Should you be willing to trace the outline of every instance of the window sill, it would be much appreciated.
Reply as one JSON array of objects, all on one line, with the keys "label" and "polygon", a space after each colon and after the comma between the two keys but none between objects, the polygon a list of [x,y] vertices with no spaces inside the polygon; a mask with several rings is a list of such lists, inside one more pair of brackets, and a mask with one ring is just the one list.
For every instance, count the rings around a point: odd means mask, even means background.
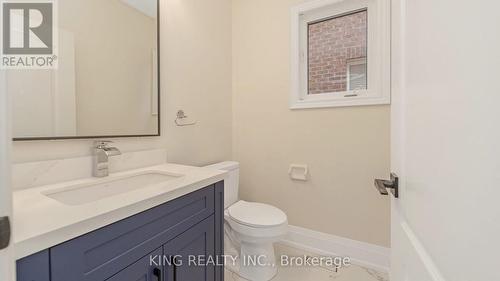
[{"label": "window sill", "polygon": [[294,110],[303,109],[323,108],[342,107],[360,106],[379,105],[389,105],[391,102],[390,97],[356,97],[352,98],[332,99],[324,99],[320,100],[316,99],[308,99],[294,100],[290,102],[290,109]]}]

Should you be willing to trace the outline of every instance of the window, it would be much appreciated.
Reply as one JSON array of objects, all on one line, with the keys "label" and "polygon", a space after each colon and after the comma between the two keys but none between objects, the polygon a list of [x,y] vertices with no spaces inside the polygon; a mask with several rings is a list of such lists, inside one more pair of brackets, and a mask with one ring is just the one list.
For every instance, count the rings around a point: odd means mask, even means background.
[{"label": "window", "polygon": [[389,57],[390,53],[388,0],[322,0],[318,2],[308,2],[292,9],[292,80],[291,109],[326,107],[348,106],[390,103],[389,80]]},{"label": "window", "polygon": [[367,51],[367,10],[350,14],[310,23],[308,23],[308,57],[308,94],[312,94],[342,92],[348,91],[349,87],[350,67],[358,67],[349,63],[360,59],[366,61]]},{"label": "window", "polygon": [[346,61],[346,76],[347,74],[346,83],[347,83],[346,87],[346,91],[367,90],[367,63],[366,56],[362,58],[354,59],[350,59]]}]

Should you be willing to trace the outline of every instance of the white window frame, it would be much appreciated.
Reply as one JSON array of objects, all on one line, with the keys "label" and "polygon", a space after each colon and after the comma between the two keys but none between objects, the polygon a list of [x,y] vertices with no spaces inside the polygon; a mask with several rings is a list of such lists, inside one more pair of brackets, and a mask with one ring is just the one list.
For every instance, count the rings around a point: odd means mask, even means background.
[{"label": "white window frame", "polygon": [[347,88],[348,92],[351,87],[351,71],[350,73],[351,66],[360,65],[367,65],[367,59],[365,58],[355,58],[357,59],[348,60],[347,63],[346,78]]},{"label": "white window frame", "polygon": [[[389,0],[315,0],[291,8],[291,82],[290,109],[297,109],[335,107],[390,104],[391,99],[390,94],[390,5]],[[350,14],[362,10],[368,10],[367,59],[367,79],[368,89],[364,90],[347,91],[331,93],[313,94],[308,94],[308,24],[324,19]]]}]

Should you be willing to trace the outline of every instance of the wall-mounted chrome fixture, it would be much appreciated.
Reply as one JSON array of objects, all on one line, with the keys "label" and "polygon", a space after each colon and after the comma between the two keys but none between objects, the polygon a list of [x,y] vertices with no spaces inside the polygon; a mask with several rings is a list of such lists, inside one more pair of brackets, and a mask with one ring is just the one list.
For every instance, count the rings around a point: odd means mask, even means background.
[{"label": "wall-mounted chrome fixture", "polygon": [[196,121],[187,123],[185,122],[184,122],[188,117],[183,110],[179,110],[177,113],[176,118],[174,121],[177,126],[187,126],[194,125],[197,123]]}]

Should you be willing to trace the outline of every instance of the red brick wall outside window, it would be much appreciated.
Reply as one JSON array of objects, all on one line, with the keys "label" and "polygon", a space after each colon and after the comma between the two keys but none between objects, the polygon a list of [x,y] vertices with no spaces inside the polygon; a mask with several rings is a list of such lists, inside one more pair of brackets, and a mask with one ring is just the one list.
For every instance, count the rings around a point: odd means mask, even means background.
[{"label": "red brick wall outside window", "polygon": [[309,25],[308,30],[308,43],[309,47],[308,58],[308,82],[309,94],[314,94],[347,91],[347,81],[348,61],[367,57],[367,11],[362,11],[351,14],[315,23]]}]

